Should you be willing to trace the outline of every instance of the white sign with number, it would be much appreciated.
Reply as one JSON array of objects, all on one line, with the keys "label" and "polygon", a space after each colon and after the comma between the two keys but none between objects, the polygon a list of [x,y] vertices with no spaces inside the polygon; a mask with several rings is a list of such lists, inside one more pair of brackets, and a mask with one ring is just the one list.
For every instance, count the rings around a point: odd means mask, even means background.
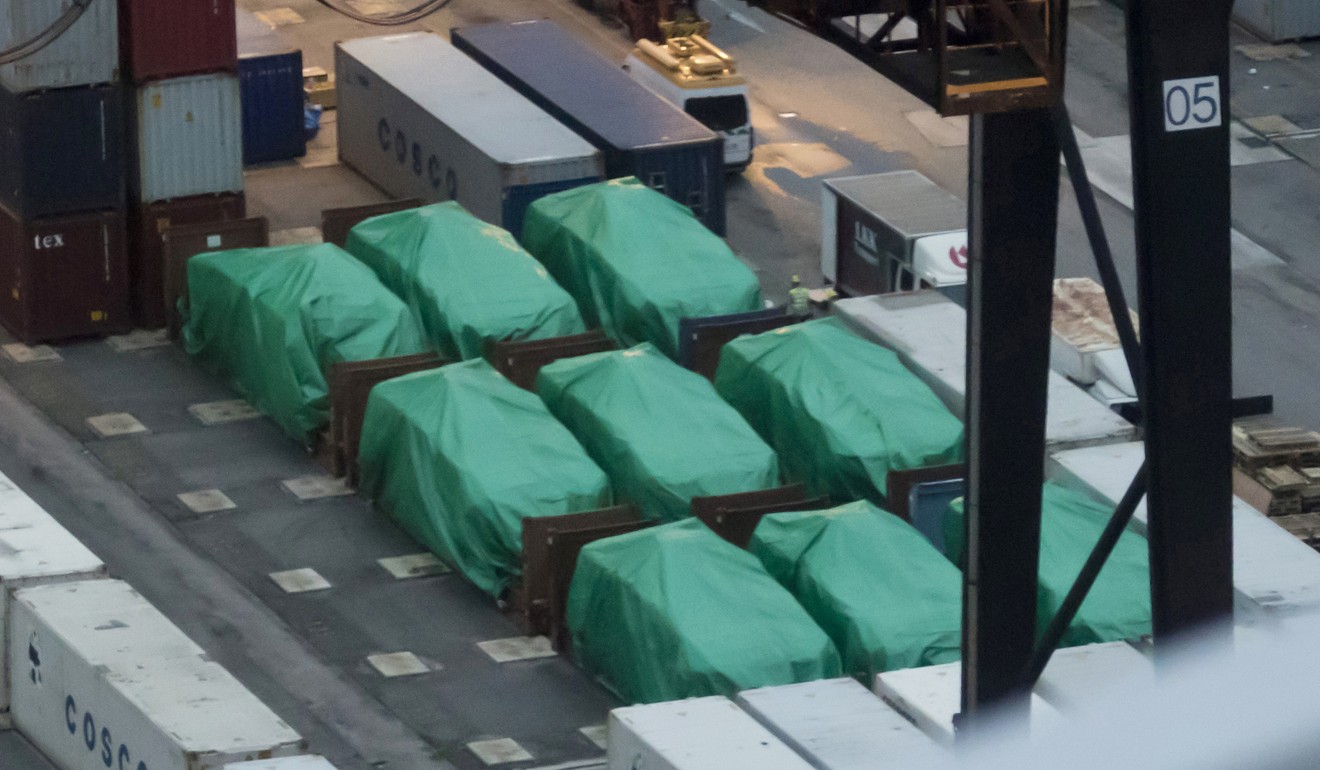
[{"label": "white sign with number", "polygon": [[1167,132],[1216,127],[1223,124],[1220,93],[1220,80],[1217,76],[1164,81],[1164,108],[1165,126]]}]

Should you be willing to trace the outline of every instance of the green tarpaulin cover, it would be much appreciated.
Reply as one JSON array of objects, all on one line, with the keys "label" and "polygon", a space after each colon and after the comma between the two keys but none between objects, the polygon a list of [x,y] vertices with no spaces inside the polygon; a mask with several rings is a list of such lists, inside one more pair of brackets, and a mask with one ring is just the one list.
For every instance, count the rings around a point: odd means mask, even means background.
[{"label": "green tarpaulin cover", "polygon": [[688,208],[630,178],[574,188],[540,198],[528,208],[522,236],[523,243],[577,301],[588,324],[600,328],[625,347],[649,340],[673,359],[678,353],[678,326],[681,318],[721,315],[763,309],[759,283],[752,271],[737,259],[727,245],[697,220]]},{"label": "green tarpaulin cover", "polygon": [[554,419],[537,396],[514,385],[484,362],[477,360],[403,376],[377,385],[370,393],[360,445],[361,491],[402,525],[410,534],[488,593],[498,597],[520,573],[522,518],[565,514],[607,507],[612,500],[607,478],[567,430]]},{"label": "green tarpaulin cover", "polygon": [[507,231],[477,219],[455,202],[446,202],[370,218],[351,229],[345,249],[372,268],[383,283],[413,309],[426,333],[442,355],[454,360],[481,357],[484,339],[539,339],[582,333],[586,329],[575,302],[549,275],[545,268],[527,253]]},{"label": "green tarpaulin cover", "polygon": [[310,445],[314,433],[327,424],[329,407],[326,374],[333,363],[416,354],[429,349],[408,308],[376,279],[370,270],[335,245],[323,244],[223,251],[199,255],[188,260],[189,305],[183,335],[185,350],[206,369],[222,379],[293,437]]},{"label": "green tarpaulin cover", "polygon": [[[1128,529],[1123,533],[1061,642],[1066,646],[1131,639],[1151,633],[1150,585],[1147,541],[1139,534]],[[1053,617],[1098,541],[1113,510],[1079,493],[1050,482],[1044,485],[1042,497],[1042,524],[1039,566],[1038,631],[1042,633]],[[965,556],[964,513],[961,497],[951,505],[946,514],[943,529],[946,554],[954,563],[961,564]]]},{"label": "green tarpaulin cover", "polygon": [[620,500],[635,503],[646,517],[673,521],[688,516],[691,498],[768,489],[779,485],[778,461],[774,453],[733,409],[722,401],[706,379],[675,364],[648,343],[627,350],[606,352],[557,361],[540,369],[536,389],[553,414],[577,437],[593,459],[606,471]]},{"label": "green tarpaulin cover", "polygon": [[592,542],[581,551],[569,593],[567,619],[577,661],[631,703],[647,703],[719,694],[730,696],[743,689],[794,683],[839,676],[840,656],[829,638],[784,588],[769,576],[755,556],[724,541],[695,519]]},{"label": "green tarpaulin cover", "polygon": [[887,472],[963,462],[963,425],[916,375],[907,370],[892,351],[856,336],[833,319],[822,319],[738,338],[723,347],[715,382],[717,389],[780,454],[787,478],[805,483],[813,494],[828,494],[836,500],[867,499],[884,504]]},{"label": "green tarpaulin cover", "polygon": [[772,514],[761,519],[748,546],[774,578],[786,587],[834,641],[842,653],[846,673],[869,685],[880,672],[958,661],[960,655],[962,578],[958,570],[906,521],[863,501],[825,510]]}]

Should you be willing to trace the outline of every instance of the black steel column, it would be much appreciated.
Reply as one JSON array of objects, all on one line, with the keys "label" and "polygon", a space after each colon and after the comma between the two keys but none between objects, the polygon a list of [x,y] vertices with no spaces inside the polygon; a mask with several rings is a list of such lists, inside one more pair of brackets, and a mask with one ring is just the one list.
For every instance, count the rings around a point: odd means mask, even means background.
[{"label": "black steel column", "polygon": [[1030,704],[1024,678],[1035,641],[1038,555],[1059,175],[1059,147],[1049,110],[972,115],[970,140],[967,396],[968,494],[966,504],[967,562],[964,569],[963,712],[974,721],[976,712],[990,705],[1024,709]]},{"label": "black steel column", "polygon": [[1231,488],[1231,292],[1229,120],[1229,19],[1231,0],[1131,0],[1127,3],[1129,67],[1141,341],[1145,368],[1144,406],[1149,479],[1148,506],[1153,618],[1158,660],[1162,639],[1210,621],[1230,617],[1232,609]]}]

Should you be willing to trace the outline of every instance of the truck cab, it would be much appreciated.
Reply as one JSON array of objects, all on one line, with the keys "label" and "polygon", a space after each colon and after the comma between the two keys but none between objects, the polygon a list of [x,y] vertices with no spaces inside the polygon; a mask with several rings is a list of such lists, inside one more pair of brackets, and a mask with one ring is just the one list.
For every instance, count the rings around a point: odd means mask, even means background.
[{"label": "truck cab", "polygon": [[737,73],[734,60],[700,35],[669,38],[663,45],[641,39],[622,67],[632,78],[653,92],[679,107],[723,138],[725,170],[739,172],[746,168],[752,159],[753,135],[748,105],[746,81]]}]

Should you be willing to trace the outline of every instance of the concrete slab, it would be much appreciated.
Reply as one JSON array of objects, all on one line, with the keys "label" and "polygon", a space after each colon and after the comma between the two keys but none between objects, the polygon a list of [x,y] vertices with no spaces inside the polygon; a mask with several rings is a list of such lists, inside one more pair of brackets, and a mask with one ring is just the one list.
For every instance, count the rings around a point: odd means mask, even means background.
[{"label": "concrete slab", "polygon": [[372,655],[367,657],[367,661],[382,677],[391,678],[406,676],[412,676],[428,673],[432,670],[428,665],[411,652],[404,651],[400,652]]},{"label": "concrete slab", "polygon": [[260,418],[261,414],[253,406],[243,399],[232,399],[223,401],[195,404],[188,407],[189,413],[203,425],[209,426]]},{"label": "concrete slab", "polygon": [[969,140],[969,119],[965,116],[959,116],[944,118],[932,110],[918,110],[904,113],[904,117],[918,130],[923,137],[933,145],[939,147],[966,147]]},{"label": "concrete slab", "polygon": [[53,348],[46,345],[28,346],[21,343],[10,343],[0,347],[7,358],[15,363],[23,364],[58,361],[62,360],[61,355]]},{"label": "concrete slab", "polygon": [[338,479],[320,475],[311,475],[281,481],[282,486],[301,501],[310,501],[333,497],[352,495],[354,491],[346,485],[345,479]]},{"label": "concrete slab", "polygon": [[551,644],[549,639],[543,636],[517,637],[479,642],[476,646],[497,663],[504,663],[550,657],[557,655]]},{"label": "concrete slab", "polygon": [[439,575],[451,572],[451,568],[432,553],[425,552],[415,554],[377,559],[377,563],[393,577],[400,580]]},{"label": "concrete slab", "polygon": [[117,352],[129,352],[167,346],[172,344],[165,329],[154,330],[146,330],[138,329],[127,334],[108,337],[106,343]]},{"label": "concrete slab", "polygon": [[315,570],[310,568],[298,568],[269,574],[272,581],[286,593],[295,594],[331,589],[332,585]]},{"label": "concrete slab", "polygon": [[589,740],[598,747],[603,750],[608,748],[608,724],[600,724],[583,727],[578,730]]},{"label": "concrete slab", "polygon": [[231,510],[237,507],[235,503],[219,489],[209,489],[179,494],[178,499],[190,512],[197,514],[203,514]]},{"label": "concrete slab", "polygon": [[487,766],[491,766],[516,762],[530,761],[535,758],[515,741],[507,738],[500,738],[467,743],[467,748]]},{"label": "concrete slab", "polygon": [[103,438],[108,438],[127,435],[147,433],[149,429],[129,413],[111,413],[87,418],[86,423],[95,434]]}]

